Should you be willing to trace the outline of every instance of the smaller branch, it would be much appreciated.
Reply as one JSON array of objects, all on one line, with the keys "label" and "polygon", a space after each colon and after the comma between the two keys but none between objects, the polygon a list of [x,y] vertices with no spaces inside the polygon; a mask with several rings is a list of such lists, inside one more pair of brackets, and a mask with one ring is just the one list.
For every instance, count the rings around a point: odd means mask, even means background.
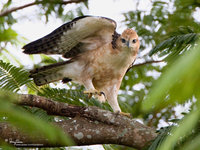
[{"label": "smaller branch", "polygon": [[136,67],[148,64],[157,63],[164,62],[164,60],[157,60],[159,61],[152,60],[154,61],[149,61],[142,63],[133,65],[132,67]]},{"label": "smaller branch", "polygon": [[[12,8],[4,11],[0,13],[0,17],[6,16],[7,15],[11,13],[25,8],[36,5],[44,3],[45,2],[39,1],[34,1],[36,2],[29,3],[21,6],[15,7]],[[73,3],[79,3],[84,1],[86,0],[73,0],[69,1],[60,1],[62,2],[54,1],[49,2],[51,3],[60,4],[65,5]]]},{"label": "smaller branch", "polygon": [[[65,5],[72,3],[78,3],[86,1],[87,0],[72,0],[70,1],[63,1],[59,3]],[[53,0],[53,2],[54,2],[54,1]]]},{"label": "smaller branch", "polygon": [[0,13],[0,17],[6,16],[7,15],[15,11],[26,8],[27,7],[28,7],[38,4],[35,2],[31,2],[33,3],[26,4],[22,6],[16,7],[14,7],[5,11]]},{"label": "smaller branch", "polygon": [[134,67],[137,67],[142,66],[148,64],[157,63],[164,62],[164,60],[159,60],[157,61],[153,60],[151,61],[147,61],[143,63],[135,64],[133,64],[128,68],[126,73],[131,69]]}]

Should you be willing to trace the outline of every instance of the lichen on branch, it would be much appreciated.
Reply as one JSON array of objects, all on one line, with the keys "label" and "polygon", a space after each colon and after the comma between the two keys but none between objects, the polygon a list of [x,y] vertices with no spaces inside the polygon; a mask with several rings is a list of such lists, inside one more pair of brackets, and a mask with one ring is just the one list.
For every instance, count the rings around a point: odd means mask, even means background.
[{"label": "lichen on branch", "polygon": [[[21,94],[23,95],[19,95],[18,101],[14,104],[21,105],[30,106],[40,108],[46,111],[50,115],[70,117],[68,120],[57,122],[53,122],[52,124],[61,128],[63,132],[70,136],[74,140],[77,145],[107,144],[116,144],[128,146],[140,149],[148,145],[157,135],[153,129],[140,123],[133,119],[128,118],[119,114],[118,114],[92,106],[87,107],[70,105],[62,102],[57,102],[47,98],[39,96],[26,94]],[[52,143],[46,139],[39,135],[37,138],[31,138],[30,136],[26,135],[16,128],[12,126],[8,123],[0,122],[0,138],[9,143],[10,143],[9,139],[20,141],[28,147],[30,143],[32,146],[37,145],[34,147],[45,147],[47,146],[54,147],[67,146],[57,143]],[[13,144],[17,147],[21,147],[18,143],[18,145]]]}]

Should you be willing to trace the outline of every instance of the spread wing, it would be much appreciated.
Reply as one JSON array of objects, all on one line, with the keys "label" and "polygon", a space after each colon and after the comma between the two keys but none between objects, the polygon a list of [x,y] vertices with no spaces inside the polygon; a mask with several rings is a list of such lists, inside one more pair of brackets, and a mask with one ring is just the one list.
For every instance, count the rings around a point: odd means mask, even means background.
[{"label": "spread wing", "polygon": [[115,21],[111,19],[103,17],[89,16],[84,16],[76,18],[75,19],[61,26],[49,34],[39,39],[28,44],[23,47],[24,51],[24,53],[29,54],[37,54],[41,53],[48,54],[62,54],[65,58],[69,58],[75,56],[80,53],[89,50],[95,49],[109,42],[112,42],[112,35],[115,33],[116,25]]}]

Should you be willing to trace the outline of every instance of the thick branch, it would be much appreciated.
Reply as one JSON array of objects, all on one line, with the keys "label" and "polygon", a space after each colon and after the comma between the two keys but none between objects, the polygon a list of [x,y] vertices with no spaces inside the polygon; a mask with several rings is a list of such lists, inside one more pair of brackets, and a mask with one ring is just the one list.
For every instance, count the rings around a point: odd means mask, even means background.
[{"label": "thick branch", "polygon": [[[62,128],[64,132],[70,135],[78,145],[104,144],[117,144],[129,146],[134,147],[140,149],[149,144],[157,135],[154,130],[136,121],[120,115],[112,113],[112,112],[100,109],[96,107],[87,107],[75,106],[69,105],[65,103],[57,102],[51,100],[43,97],[30,95],[21,95],[17,104],[37,107],[47,111],[48,114],[55,115],[71,117],[73,118],[66,121],[61,122],[57,122],[54,124]],[[33,139],[28,136],[23,134],[17,129],[12,127],[6,123],[0,123],[0,136],[3,140],[7,139],[7,141],[11,137],[12,141],[20,141],[27,146],[27,144],[37,144],[36,147],[41,146],[43,147],[48,146],[66,146],[53,144],[49,142],[41,136]],[[19,144],[14,146],[20,146]]]},{"label": "thick branch", "polygon": [[[34,1],[36,2],[29,3],[21,6],[15,7],[12,8],[4,11],[0,13],[0,17],[6,16],[7,15],[11,13],[25,8],[36,5],[44,3],[45,2],[39,1]],[[84,1],[86,0],[71,0],[69,1],[59,1],[61,2],[57,1],[51,1],[51,3],[54,3],[61,4],[65,5],[73,3],[79,3]]]},{"label": "thick branch", "polygon": [[[116,114],[109,111],[104,110],[94,106],[86,107],[80,106],[70,105],[66,103],[59,102],[51,100],[47,98],[39,96],[26,94],[22,94],[24,95],[20,95],[19,102],[18,100],[17,104],[22,105],[36,107],[40,108],[46,111],[48,115],[53,115],[70,117],[74,117],[78,115],[78,116],[90,119],[90,120],[94,120],[99,121],[106,124],[121,125],[127,126],[126,121],[131,121],[130,119],[121,115]],[[134,122],[136,122],[137,121],[131,120]]]}]

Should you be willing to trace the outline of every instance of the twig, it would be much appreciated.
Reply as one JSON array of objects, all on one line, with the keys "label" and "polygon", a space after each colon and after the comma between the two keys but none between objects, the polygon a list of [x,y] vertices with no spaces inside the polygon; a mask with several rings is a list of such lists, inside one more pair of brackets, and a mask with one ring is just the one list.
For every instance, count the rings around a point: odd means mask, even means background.
[{"label": "twig", "polygon": [[159,61],[151,60],[153,61],[149,61],[142,63],[133,65],[132,67],[135,67],[144,65],[149,64],[156,63],[165,62],[162,60],[157,60]]},{"label": "twig", "polygon": [[136,64],[132,64],[127,70],[126,73],[131,69],[134,67],[137,67],[142,66],[148,64],[157,63],[164,62],[164,60],[159,60],[157,61],[153,60],[151,61],[147,61],[143,63]]},{"label": "twig", "polygon": [[[0,13],[0,17],[6,16],[7,15],[11,13],[25,8],[36,5],[44,3],[45,2],[39,1],[34,1],[36,2],[29,3],[21,6],[15,7],[12,8],[4,11]],[[84,1],[86,0],[72,0],[68,1],[60,1],[62,2],[56,1],[51,1],[51,3],[61,4],[66,5],[72,3],[79,3]]]}]

